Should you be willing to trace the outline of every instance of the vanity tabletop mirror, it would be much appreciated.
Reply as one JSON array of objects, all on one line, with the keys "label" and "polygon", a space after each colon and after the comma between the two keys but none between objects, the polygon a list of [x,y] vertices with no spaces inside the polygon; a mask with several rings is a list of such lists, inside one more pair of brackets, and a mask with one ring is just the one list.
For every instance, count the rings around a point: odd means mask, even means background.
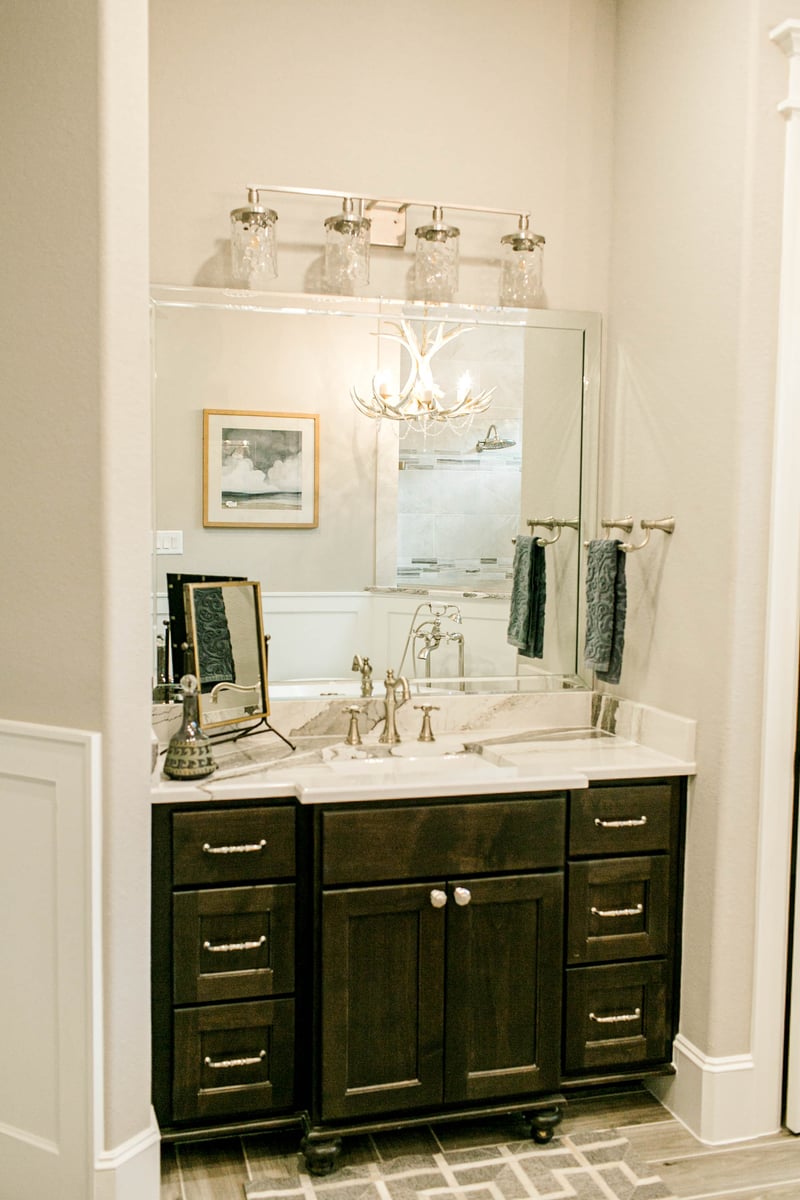
[{"label": "vanity tabletop mirror", "polygon": [[199,682],[198,706],[201,729],[208,730],[267,717],[269,713],[267,670],[263,630],[260,584],[248,581],[189,583],[184,585],[184,603],[188,641],[194,664],[194,672]]},{"label": "vanity tabletop mirror", "polygon": [[[157,529],[183,535],[154,557],[154,628],[159,633],[167,613],[166,572],[243,576],[261,583],[264,630],[269,636],[271,700],[331,695],[358,698],[362,681],[352,663],[368,658],[378,681],[389,666],[397,669],[408,645],[403,671],[413,686],[466,691],[550,690],[588,685],[583,672],[584,541],[596,531],[601,318],[589,313],[179,287],[155,286],[152,291],[154,382],[155,508]],[[248,422],[259,430],[288,426],[297,446],[310,418],[318,425],[318,524],[292,527],[290,516],[256,526],[203,526],[204,414],[229,412],[230,428],[222,421],[222,447],[245,441]],[[437,430],[364,414],[352,399],[404,385],[411,355],[397,335],[406,328],[418,343],[461,329],[432,359],[434,384],[450,392],[468,373],[474,392],[491,392],[491,404],[470,421],[443,423]],[[540,659],[521,658],[507,640],[514,539],[523,533],[544,539],[547,574],[544,652]],[[270,474],[268,462],[253,462],[249,479]],[[435,619],[450,604],[461,619]],[[279,436],[259,433],[276,450]],[[241,499],[222,496],[233,512]]]}]

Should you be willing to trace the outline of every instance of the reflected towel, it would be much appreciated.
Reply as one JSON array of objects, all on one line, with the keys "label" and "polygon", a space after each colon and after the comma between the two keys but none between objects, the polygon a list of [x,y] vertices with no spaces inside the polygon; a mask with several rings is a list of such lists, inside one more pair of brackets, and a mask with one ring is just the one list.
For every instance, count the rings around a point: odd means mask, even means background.
[{"label": "reflected towel", "polygon": [[584,658],[586,667],[594,671],[599,679],[612,683],[619,683],[622,661],[627,601],[625,574],[625,553],[619,549],[620,540],[604,538],[590,541],[588,549],[586,585],[586,629]]},{"label": "reflected towel", "polygon": [[218,682],[235,682],[235,671],[230,634],[224,600],[221,588],[197,588],[193,592],[195,624],[195,634],[201,686],[204,692]]},{"label": "reflected towel", "polygon": [[546,568],[544,547],[540,546],[536,538],[528,536],[518,536],[516,543],[513,567],[511,599],[507,641],[518,649],[520,655],[532,658],[541,658],[543,654],[543,644],[546,590]]}]

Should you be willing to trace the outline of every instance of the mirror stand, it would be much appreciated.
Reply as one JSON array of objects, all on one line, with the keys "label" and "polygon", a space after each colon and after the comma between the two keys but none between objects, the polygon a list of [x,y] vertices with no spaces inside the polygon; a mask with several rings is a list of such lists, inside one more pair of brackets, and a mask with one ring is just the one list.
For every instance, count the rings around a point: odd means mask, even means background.
[{"label": "mirror stand", "polygon": [[271,725],[267,717],[261,717],[256,724],[245,729],[232,734],[228,734],[208,735],[213,743],[230,741],[234,742],[258,732],[263,728],[267,731],[274,734],[294,751],[297,746]]}]

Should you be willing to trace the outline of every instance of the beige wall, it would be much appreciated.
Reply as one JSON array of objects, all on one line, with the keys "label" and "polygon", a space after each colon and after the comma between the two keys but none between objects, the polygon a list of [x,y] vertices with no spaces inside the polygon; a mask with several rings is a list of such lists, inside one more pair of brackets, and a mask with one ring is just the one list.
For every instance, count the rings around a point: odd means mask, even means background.
[{"label": "beige wall", "polygon": [[[0,106],[3,112],[0,245],[4,290],[0,343],[3,416],[0,461],[4,595],[0,625],[0,717],[102,733],[103,856],[104,1049],[101,1144],[113,1148],[149,1126],[148,862],[149,696],[150,678],[148,608],[150,537],[149,446],[149,352],[147,310],[147,177],[146,8],[142,0],[78,0],[65,6],[9,0],[0,17]],[[9,846],[14,830],[3,829]]]},{"label": "beige wall", "polygon": [[[766,39],[769,28],[791,13],[769,0],[619,0],[613,240],[610,221],[614,7],[610,0],[429,4],[414,0],[401,9],[360,0],[225,4],[154,0],[152,7],[152,279],[172,283],[224,282],[227,215],[255,174],[279,182],[452,197],[491,205],[525,204],[548,241],[544,271],[550,305],[609,313],[605,499],[643,516],[676,515],[678,532],[629,564],[631,606],[622,693],[699,718],[699,778],[690,818],[684,1028],[708,1054],[732,1054],[748,1046],[758,740],[754,718],[760,692],[764,562],[759,537],[766,516],[782,128],[774,110],[785,85],[785,59]],[[6,589],[1,651],[5,668],[0,715],[103,731],[105,751],[106,1143],[114,1145],[143,1127],[146,1096],[147,699],[150,667],[147,627],[149,493],[144,314],[144,15],[138,2],[32,6],[19,1],[4,6],[0,80],[4,113],[2,252],[6,286],[2,341],[6,437],[0,442],[5,574],[20,586]],[[301,285],[318,256],[313,248],[290,253],[281,287]],[[488,275],[475,269],[469,300],[488,296]],[[28,213],[37,199],[46,206],[31,240]],[[305,220],[286,209],[280,220],[302,234]]]},{"label": "beige wall", "polygon": [[707,3],[624,0],[619,4],[611,289],[608,319],[608,372],[601,508],[652,518],[674,515],[678,526],[671,541],[656,533],[648,550],[628,558],[629,609],[623,677],[615,691],[698,719],[698,776],[689,815],[682,1033],[711,1057],[745,1053],[750,1048],[756,848],[759,825],[760,703],[763,667],[766,541],[768,523],[784,129],[776,108],[786,90],[786,57],[768,41],[769,32],[787,13],[785,4],[723,0]]},{"label": "beige wall", "polygon": [[[631,511],[637,520],[675,515],[678,530],[627,561],[630,600],[624,672],[617,693],[698,718],[700,774],[689,821],[683,1032],[707,1055],[735,1054],[749,1049],[759,756],[758,710],[762,681],[765,549],[762,537],[768,513],[783,133],[776,107],[785,87],[786,64],[767,33],[791,12],[773,0],[642,0],[511,3],[409,4],[402,9],[359,2],[347,4],[346,32],[341,7],[318,3],[244,4],[233,23],[227,5],[205,3],[202,23],[187,2],[152,5],[152,278],[173,283],[227,283],[227,210],[243,201],[246,182],[273,182],[452,197],[485,204],[527,204],[546,239],[545,278],[550,306],[599,309],[606,315],[607,363],[602,506],[608,515]],[[321,209],[275,196],[283,245],[279,286],[301,288],[318,276]],[[466,264],[461,299],[491,300],[490,250],[481,250],[482,261]],[[373,259],[373,288],[402,289],[410,261],[401,272]],[[192,219],[176,220],[176,204],[189,201]],[[463,240],[487,233],[462,222]]]},{"label": "beige wall", "polygon": [[[487,10],[484,0],[460,0],[437,4],[413,0],[400,6],[356,0],[339,5],[322,0],[244,0],[233,9],[221,0],[151,3],[152,195],[152,279],[158,283],[228,283],[229,211],[245,202],[247,183],[267,182],[532,210],[532,225],[546,234],[545,278],[550,307],[604,310],[609,228],[613,6],[612,0],[502,0]],[[335,200],[299,201],[277,195],[268,200],[278,211],[280,289],[300,290],[318,275],[323,218],[339,207]],[[495,272],[469,260],[499,253],[499,236],[514,229],[514,218],[472,218],[461,213],[463,299],[497,301]],[[413,260],[413,229],[431,214],[418,207],[411,212],[408,250],[401,267],[388,251],[373,253],[372,290],[397,295]]]}]

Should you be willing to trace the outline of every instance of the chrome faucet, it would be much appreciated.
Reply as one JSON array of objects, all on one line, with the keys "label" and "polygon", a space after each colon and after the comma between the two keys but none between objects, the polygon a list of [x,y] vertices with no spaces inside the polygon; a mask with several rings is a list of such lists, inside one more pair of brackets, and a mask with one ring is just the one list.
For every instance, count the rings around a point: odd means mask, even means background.
[{"label": "chrome faucet", "polygon": [[[388,668],[384,679],[386,693],[385,700],[385,718],[384,731],[378,739],[380,744],[398,744],[401,740],[396,727],[396,711],[404,703],[410,699],[410,689],[407,679],[402,676],[396,677],[392,668]],[[402,698],[398,702],[397,695],[398,686],[402,689]]]}]

